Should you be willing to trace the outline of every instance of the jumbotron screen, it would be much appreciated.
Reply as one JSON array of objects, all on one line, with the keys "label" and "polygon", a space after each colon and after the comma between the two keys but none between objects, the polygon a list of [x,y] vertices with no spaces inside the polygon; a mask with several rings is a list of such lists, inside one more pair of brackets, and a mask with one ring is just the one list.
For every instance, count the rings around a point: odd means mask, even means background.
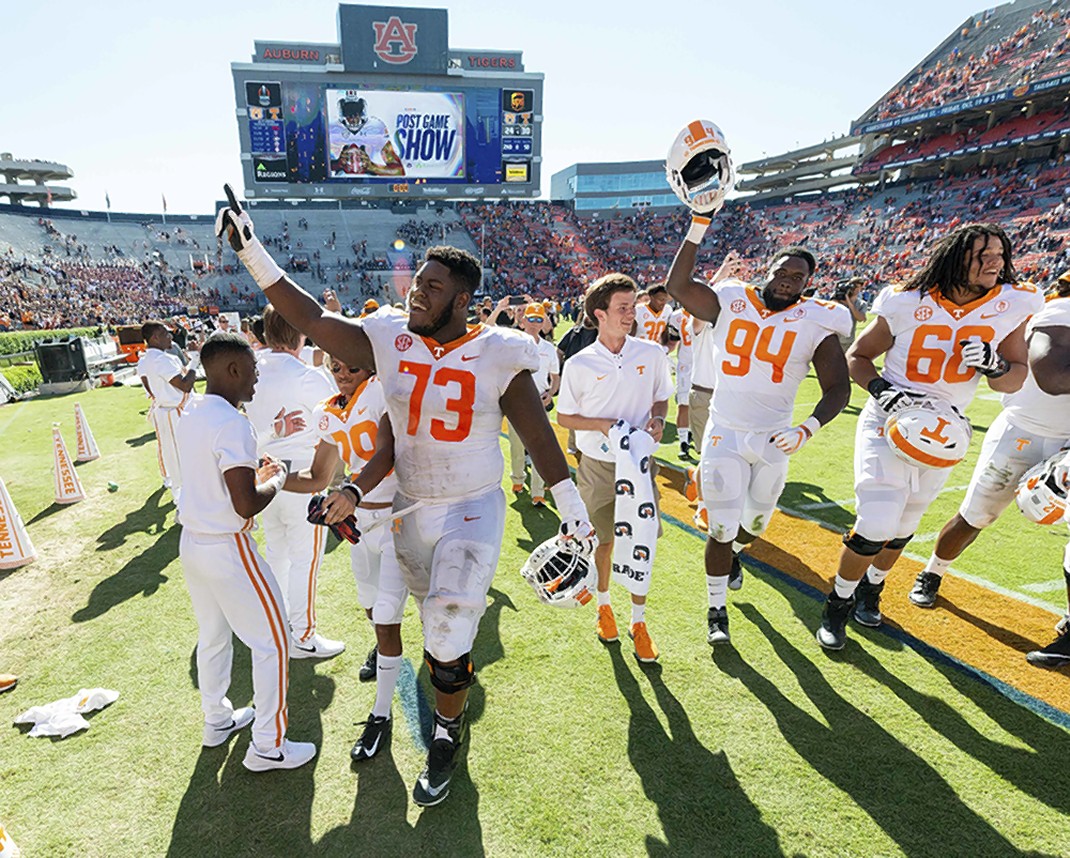
[{"label": "jumbotron screen", "polygon": [[239,124],[246,163],[246,187],[257,197],[315,197],[516,195],[525,196],[538,194],[537,176],[532,172],[536,151],[535,89],[529,87],[475,86],[469,81],[450,87],[363,86],[317,80],[282,80],[265,77],[244,80],[244,105],[239,105]]}]

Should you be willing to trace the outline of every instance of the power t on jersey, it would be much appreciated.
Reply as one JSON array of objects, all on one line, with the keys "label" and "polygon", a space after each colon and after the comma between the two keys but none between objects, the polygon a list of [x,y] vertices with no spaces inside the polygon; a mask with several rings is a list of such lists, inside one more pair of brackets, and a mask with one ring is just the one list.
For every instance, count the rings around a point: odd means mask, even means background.
[{"label": "power t on jersey", "polygon": [[895,341],[885,356],[882,376],[899,387],[946,400],[961,410],[967,406],[975,393],[981,375],[975,368],[962,365],[960,342],[976,337],[997,346],[1024,321],[1043,307],[1043,295],[1030,284],[998,285],[967,305],[956,305],[934,290],[923,295],[918,292],[886,287],[878,296],[873,306],[873,312],[884,318]]},{"label": "power t on jersey", "polygon": [[807,375],[817,346],[829,335],[842,335],[850,330],[851,318],[847,309],[835,303],[804,298],[782,311],[768,310],[755,287],[731,279],[714,287],[721,307],[718,319],[706,335],[712,338],[713,368],[716,375],[709,417],[719,427],[750,431],[776,430],[793,425],[793,407],[798,388]]},{"label": "power t on jersey", "polygon": [[[382,386],[377,377],[372,377],[361,385],[343,406],[340,393],[321,402],[312,415],[321,440],[335,445],[342,460],[352,475],[359,474],[374,454],[379,422],[386,410],[386,404]],[[376,488],[366,494],[363,501],[374,503],[390,503],[397,489],[397,478],[392,470]]]},{"label": "power t on jersey", "polygon": [[499,440],[503,415],[499,400],[515,376],[522,371],[536,372],[540,366],[536,342],[529,336],[513,331],[476,325],[459,339],[443,344],[408,331],[406,314],[386,307],[362,320],[362,325],[371,342],[395,437],[395,466],[400,492],[408,497],[437,503],[480,495],[500,486],[504,470]]}]

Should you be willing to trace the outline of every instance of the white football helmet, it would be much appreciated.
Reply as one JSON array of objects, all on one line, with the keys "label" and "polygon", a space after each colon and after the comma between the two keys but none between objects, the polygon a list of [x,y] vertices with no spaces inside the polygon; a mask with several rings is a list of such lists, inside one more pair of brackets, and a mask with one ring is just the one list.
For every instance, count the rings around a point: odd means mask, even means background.
[{"label": "white football helmet", "polygon": [[576,607],[589,603],[596,589],[597,573],[590,553],[573,547],[570,543],[555,536],[536,547],[521,569],[521,574],[531,585],[542,602],[558,607]]},{"label": "white football helmet", "polygon": [[888,417],[885,426],[885,437],[888,444],[898,457],[910,465],[925,469],[946,469],[958,464],[966,455],[972,436],[972,428],[968,420],[951,404],[939,399],[926,399],[914,405],[902,409]]},{"label": "white football helmet", "polygon": [[735,174],[729,148],[721,131],[715,124],[706,120],[693,121],[678,134],[669,151],[666,161],[666,175],[672,190],[681,201],[695,212],[710,215],[720,210],[728,193],[734,188]]},{"label": "white football helmet", "polygon": [[1016,503],[1026,518],[1035,523],[1047,525],[1056,523],[1066,514],[1067,500],[1066,492],[1056,479],[1054,471],[1066,454],[1065,450],[1060,452],[1029,469],[1022,477],[1016,491]]}]

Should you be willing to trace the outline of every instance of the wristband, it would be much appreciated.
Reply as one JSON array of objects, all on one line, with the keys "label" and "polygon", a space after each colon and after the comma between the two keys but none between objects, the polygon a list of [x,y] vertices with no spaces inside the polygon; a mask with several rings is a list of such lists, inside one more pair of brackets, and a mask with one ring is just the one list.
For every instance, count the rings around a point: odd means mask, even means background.
[{"label": "wristband", "polygon": [[363,493],[356,484],[347,482],[342,484],[339,490],[343,492],[350,491],[354,500],[355,505],[359,506],[363,499]]},{"label": "wristband", "polygon": [[273,285],[285,276],[283,271],[263,246],[261,242],[254,237],[249,244],[237,253],[239,259],[245,266],[258,286],[263,290]]},{"label": "wristband", "polygon": [[877,398],[887,390],[894,386],[881,376],[878,376],[867,384],[867,390],[872,397]]},{"label": "wristband", "polygon": [[801,424],[799,428],[803,429],[807,434],[809,439],[821,428],[822,424],[815,416],[811,415],[808,419]]},{"label": "wristband", "polygon": [[665,426],[666,420],[664,416],[657,415],[653,415],[650,420],[660,420],[663,427]]},{"label": "wristband", "polygon": [[569,477],[550,487],[550,491],[554,499],[559,514],[562,520],[573,520],[588,521],[588,516],[587,510],[576,485]]},{"label": "wristband", "polygon": [[712,219],[703,215],[693,214],[691,225],[685,238],[685,241],[698,245],[700,245],[705,234],[709,227]]},{"label": "wristband", "polygon": [[272,494],[276,495],[282,491],[287,475],[286,471],[283,467],[270,478],[263,483],[263,486],[273,489]]}]

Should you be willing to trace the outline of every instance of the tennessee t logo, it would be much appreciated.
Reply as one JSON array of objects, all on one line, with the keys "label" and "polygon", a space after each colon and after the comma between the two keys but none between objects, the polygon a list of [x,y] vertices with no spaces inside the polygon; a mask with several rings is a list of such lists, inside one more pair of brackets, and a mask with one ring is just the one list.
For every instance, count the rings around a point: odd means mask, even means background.
[{"label": "tennessee t logo", "polygon": [[416,55],[418,51],[415,41],[417,24],[404,24],[397,15],[391,17],[385,22],[373,22],[376,38],[374,51],[383,61],[393,64],[405,64],[412,60]]},{"label": "tennessee t logo", "polygon": [[637,365],[637,370],[639,375],[644,375],[645,365]]},{"label": "tennessee t logo", "polygon": [[1018,451],[1022,451],[1025,447],[1031,443],[1030,439],[1022,438],[1018,438],[1015,443]]},{"label": "tennessee t logo", "polygon": [[935,429],[929,429],[927,426],[919,431],[921,436],[940,444],[946,444],[950,440],[944,432],[945,428],[950,425],[950,421],[942,417],[937,418],[938,423]]}]

